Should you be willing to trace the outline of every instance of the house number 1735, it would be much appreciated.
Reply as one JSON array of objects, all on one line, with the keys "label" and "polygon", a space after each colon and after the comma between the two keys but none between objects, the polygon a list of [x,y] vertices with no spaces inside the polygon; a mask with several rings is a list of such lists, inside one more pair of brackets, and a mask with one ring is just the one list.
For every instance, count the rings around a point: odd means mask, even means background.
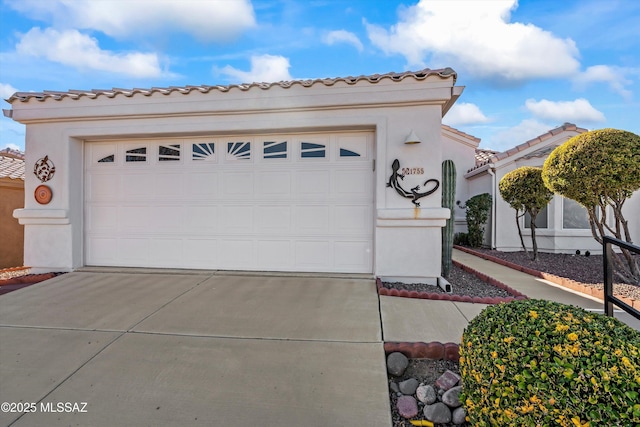
[{"label": "house number 1735", "polygon": [[424,168],[416,167],[414,168],[402,168],[401,172],[403,176],[404,175],[424,175]]}]

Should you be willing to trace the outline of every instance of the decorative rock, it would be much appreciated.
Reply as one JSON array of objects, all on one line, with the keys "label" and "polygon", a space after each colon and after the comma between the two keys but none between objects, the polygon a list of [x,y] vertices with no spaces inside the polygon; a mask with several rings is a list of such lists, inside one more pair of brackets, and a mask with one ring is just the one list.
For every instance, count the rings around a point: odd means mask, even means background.
[{"label": "decorative rock", "polygon": [[409,362],[406,356],[399,352],[394,352],[389,355],[387,359],[387,367],[388,373],[394,376],[401,376],[407,368]]},{"label": "decorative rock", "polygon": [[396,406],[398,411],[399,415],[407,419],[415,417],[418,413],[418,409],[416,400],[411,396],[407,396],[405,395],[398,398]]},{"label": "decorative rock", "polygon": [[436,381],[436,386],[446,391],[450,389],[458,384],[461,378],[459,375],[447,369]]},{"label": "decorative rock", "polygon": [[466,412],[465,408],[461,407],[457,407],[459,408],[454,409],[452,413],[452,422],[453,424],[458,425],[463,424],[466,420]]},{"label": "decorative rock", "polygon": [[412,395],[415,393],[419,383],[415,378],[410,378],[406,380],[399,383],[398,385],[401,392],[406,395]]},{"label": "decorative rock", "polygon": [[391,382],[390,385],[390,390],[395,393],[398,393],[400,390],[397,383],[395,382]]},{"label": "decorative rock", "polygon": [[419,401],[425,404],[429,405],[434,403],[437,399],[436,392],[432,385],[419,386],[416,391],[416,395]]},{"label": "decorative rock", "polygon": [[457,386],[450,389],[443,394],[442,398],[442,402],[451,408],[456,408],[461,406],[461,403],[459,399],[460,394],[462,391],[462,386]]},{"label": "decorative rock", "polygon": [[431,405],[425,405],[423,413],[426,419],[435,423],[448,423],[451,421],[452,415],[451,411],[447,405],[441,402],[436,403]]}]

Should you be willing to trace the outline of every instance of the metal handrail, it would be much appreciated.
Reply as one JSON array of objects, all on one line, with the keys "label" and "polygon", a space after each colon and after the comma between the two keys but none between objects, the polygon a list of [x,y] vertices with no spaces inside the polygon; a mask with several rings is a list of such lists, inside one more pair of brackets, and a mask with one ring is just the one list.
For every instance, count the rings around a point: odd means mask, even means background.
[{"label": "metal handrail", "polygon": [[640,255],[640,247],[618,239],[608,236],[604,236],[603,241],[604,284],[604,309],[605,315],[613,317],[613,304],[640,320],[640,311],[637,310],[613,295],[613,272],[612,259],[614,255],[612,245],[615,245]]}]

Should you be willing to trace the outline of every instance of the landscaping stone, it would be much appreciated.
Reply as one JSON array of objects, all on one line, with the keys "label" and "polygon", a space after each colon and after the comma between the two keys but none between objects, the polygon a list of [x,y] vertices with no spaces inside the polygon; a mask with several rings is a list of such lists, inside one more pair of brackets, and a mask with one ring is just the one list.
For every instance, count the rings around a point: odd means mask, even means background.
[{"label": "landscaping stone", "polygon": [[417,402],[414,397],[410,396],[402,395],[404,396],[399,397],[397,403],[397,408],[399,415],[407,419],[415,417],[418,413],[418,409]]},{"label": "landscaping stone", "polygon": [[413,395],[416,391],[417,387],[419,386],[419,382],[415,378],[411,378],[401,382],[398,384],[400,392],[401,392],[406,395]]},{"label": "landscaping stone", "polygon": [[452,420],[451,422],[456,425],[458,425],[463,424],[466,420],[466,412],[465,408],[461,407],[458,407],[452,411]]},{"label": "landscaping stone", "polygon": [[445,371],[436,381],[436,386],[445,391],[450,389],[458,384],[461,379],[459,375],[449,370]]},{"label": "landscaping stone", "polygon": [[461,406],[461,403],[459,399],[460,395],[462,391],[462,386],[457,386],[450,389],[443,394],[442,398],[442,402],[451,408],[456,408]]},{"label": "landscaping stone", "polygon": [[451,411],[447,405],[441,402],[438,402],[431,405],[425,405],[423,412],[426,419],[435,423],[448,423],[452,420],[452,415]]},{"label": "landscaping stone", "polygon": [[396,393],[400,392],[400,390],[398,384],[395,382],[391,382],[390,385],[390,390]]},{"label": "landscaping stone", "polygon": [[437,398],[436,392],[432,385],[424,385],[418,387],[416,391],[416,395],[419,401],[425,404],[432,404],[436,402]]},{"label": "landscaping stone", "polygon": [[387,361],[387,367],[388,373],[394,376],[401,376],[404,372],[408,366],[409,362],[407,358],[404,354],[397,352],[389,354]]}]

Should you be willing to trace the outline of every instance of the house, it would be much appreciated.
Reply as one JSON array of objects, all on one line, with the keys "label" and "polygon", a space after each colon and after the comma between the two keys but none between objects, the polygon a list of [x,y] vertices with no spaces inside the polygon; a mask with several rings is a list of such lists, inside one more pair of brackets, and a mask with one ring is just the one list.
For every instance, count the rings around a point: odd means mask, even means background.
[{"label": "house", "polygon": [[0,152],[0,236],[2,236],[2,244],[0,244],[0,268],[18,267],[23,265],[23,252],[24,228],[13,216],[13,211],[24,206],[25,163],[23,153],[9,149],[5,149]]},{"label": "house", "polygon": [[[515,251],[522,250],[515,221],[515,211],[499,196],[498,183],[507,173],[522,166],[542,167],[547,157],[554,149],[575,136],[587,131],[570,123],[566,123],[502,153],[489,153],[480,150],[475,153],[476,165],[464,175],[469,194],[490,193],[493,197],[493,205],[490,219],[485,231],[485,245],[503,251]],[[539,250],[543,252],[560,253],[573,253],[577,250],[583,252],[602,253],[602,246],[593,238],[589,224],[586,209],[574,201],[556,194],[546,208],[537,215],[536,222],[536,238]],[[629,224],[634,242],[640,242],[640,192],[636,192],[626,203],[624,211]],[[530,226],[528,217],[519,219],[525,243],[531,249]]]},{"label": "house", "polygon": [[13,213],[25,227],[25,261],[35,272],[72,270],[84,266],[153,267],[303,272],[360,273],[410,282],[434,280],[440,273],[440,234],[450,211],[441,207],[440,184],[444,137],[461,138],[473,146],[477,142],[441,125],[442,118],[464,90],[456,85],[456,72],[445,69],[353,77],[235,85],[29,93],[16,93],[8,99],[12,109],[4,114],[26,125],[26,166],[36,171],[25,176],[25,206]]}]

